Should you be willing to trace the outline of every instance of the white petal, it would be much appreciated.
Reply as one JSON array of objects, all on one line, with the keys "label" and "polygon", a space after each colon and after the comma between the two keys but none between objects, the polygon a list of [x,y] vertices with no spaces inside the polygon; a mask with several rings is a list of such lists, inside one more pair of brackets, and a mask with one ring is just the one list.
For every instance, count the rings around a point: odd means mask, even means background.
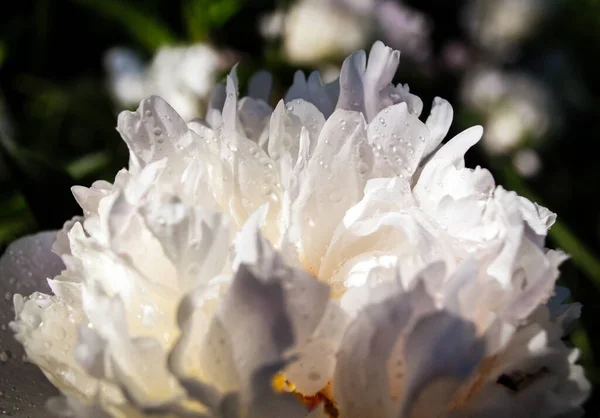
[{"label": "white petal", "polygon": [[249,81],[248,88],[248,96],[252,98],[260,100],[268,104],[270,93],[271,93],[272,79],[273,78],[270,72],[266,71],[260,71],[253,74]]},{"label": "white petal", "polygon": [[333,383],[335,397],[341,416],[348,418],[359,418],[373,416],[384,418],[391,418],[397,415],[397,400],[392,399],[387,368],[396,342],[409,323],[411,312],[409,295],[396,292],[388,295],[385,299],[367,306],[347,328],[340,347]]},{"label": "white petal", "polygon": [[404,384],[403,399],[401,403],[401,416],[428,416],[433,411],[439,411],[445,409],[443,403],[447,398],[429,399],[441,404],[431,404],[426,401],[428,390],[439,390],[439,387],[432,386],[440,379],[452,379],[451,387],[444,386],[443,394],[452,394],[454,389],[458,387],[458,382],[465,379],[474,372],[484,354],[484,343],[476,338],[474,325],[446,312],[437,312],[422,318],[416,325],[406,341],[404,359],[407,365],[407,372]]},{"label": "white petal", "polygon": [[337,352],[349,319],[347,315],[335,301],[329,301],[326,311],[323,313],[321,321],[305,344],[299,344],[296,349],[299,359],[288,366],[284,371],[286,378],[294,384],[296,390],[306,395],[311,395],[323,389],[333,376],[336,362]]},{"label": "white petal", "polygon": [[426,121],[426,124],[429,129],[430,133],[423,155],[425,156],[434,151],[445,137],[449,130],[453,119],[453,109],[449,102],[439,97],[435,97],[432,107],[431,112]]},{"label": "white petal", "polygon": [[47,231],[21,238],[10,245],[0,259],[0,293],[5,300],[0,311],[0,323],[5,324],[14,317],[10,302],[16,292],[28,295],[36,291],[48,291],[47,279],[51,279],[58,275],[65,267],[60,258],[51,250],[57,236],[57,231]]},{"label": "white petal", "polygon": [[390,93],[390,97],[393,103],[405,102],[408,108],[409,112],[417,117],[419,117],[422,111],[423,106],[423,102],[418,96],[411,93],[408,84],[402,85],[400,82]]},{"label": "white petal", "polygon": [[371,48],[368,62],[364,51],[360,51],[353,54],[344,61],[340,76],[340,94],[336,108],[362,112],[369,122],[384,106],[380,99],[380,92],[388,87],[398,67],[400,52],[385,46],[378,40]]},{"label": "white petal", "polygon": [[285,96],[285,101],[289,102],[295,99],[302,99],[315,105],[318,109],[325,117],[329,117],[334,111],[339,91],[339,85],[335,82],[324,86],[318,72],[312,72],[307,80],[302,71],[297,71],[294,75],[293,83]]},{"label": "white petal", "polygon": [[144,221],[152,233],[159,241],[166,254],[175,266],[180,284],[181,291],[185,292],[200,284],[204,284],[222,271],[228,256],[228,249],[230,238],[227,219],[224,215],[219,213],[211,214],[198,209],[194,210],[186,208],[175,196],[166,194],[162,195],[156,194],[154,200],[141,207],[141,211]]},{"label": "white petal", "polygon": [[321,112],[310,102],[300,99],[296,99],[289,102],[285,106],[283,100],[279,102],[271,118],[270,125],[268,149],[269,154],[275,161],[289,154],[293,165],[297,162],[300,140],[300,136],[302,128],[306,129],[309,136],[309,155],[312,155],[315,148],[321,131],[325,122],[325,118]]},{"label": "white petal", "polygon": [[160,342],[151,338],[134,338],[130,335],[126,321],[128,314],[122,301],[117,297],[110,297],[97,286],[89,286],[83,289],[84,305],[90,321],[94,326],[96,338],[80,341],[81,344],[92,343],[98,338],[102,339],[106,345],[105,370],[110,370],[110,378],[121,388],[128,399],[138,405],[153,406],[168,402],[182,396],[181,389],[175,380],[167,371],[166,354]]},{"label": "white petal", "polygon": [[464,156],[467,150],[469,149],[480,140],[483,134],[483,128],[480,126],[474,126],[460,133],[450,140],[434,154],[431,160],[442,159],[450,161],[458,169],[464,168]]},{"label": "white petal", "polygon": [[[3,357],[1,367],[5,378],[0,380],[0,390],[3,394],[3,408],[12,413],[18,413],[24,416],[45,417],[47,413],[39,408],[49,396],[55,395],[57,391],[48,381],[37,366],[23,361],[25,351],[19,342],[7,334],[9,322],[16,318],[13,303],[13,295],[20,293],[28,295],[37,290],[49,290],[47,280],[58,275],[65,267],[62,261],[50,250],[56,238],[55,230],[21,238],[10,245],[0,259],[0,295],[4,298],[0,312],[0,328],[4,336],[0,353]],[[38,339],[39,353],[35,349],[36,344],[32,343],[31,349],[36,354],[49,351],[44,345],[45,341],[55,342],[51,331],[47,327],[43,338]],[[30,328],[27,324],[22,324],[23,335],[19,337],[22,342],[36,337],[25,334],[37,330],[37,315],[29,317],[34,320],[35,327]],[[25,309],[25,304],[35,302],[24,302],[22,297],[16,296],[21,311]]]},{"label": "white petal", "polygon": [[272,112],[271,108],[267,103],[262,100],[254,99],[250,97],[245,97],[240,100],[238,112],[240,121],[243,127],[244,132],[247,138],[258,143],[261,136],[269,123],[269,118]]},{"label": "white petal", "polygon": [[119,116],[117,129],[129,147],[131,154],[135,155],[143,165],[177,153],[178,148],[184,148],[190,145],[194,139],[184,121],[166,101],[156,95],[141,101],[136,112],[123,111]]},{"label": "white petal", "polygon": [[299,186],[299,196],[292,205],[294,236],[297,245],[301,250],[302,256],[314,275],[318,272],[319,264],[334,231],[347,209],[361,198],[365,180],[364,174],[370,169],[371,156],[369,147],[365,147],[366,141],[364,120],[359,113],[338,110],[327,121],[321,133],[315,152],[308,164],[304,178]]},{"label": "white petal", "polygon": [[368,129],[369,142],[374,149],[375,158],[374,177],[389,177],[398,176],[409,179],[416,170],[423,154],[425,145],[424,139],[429,137],[429,130],[416,116],[408,112],[407,103],[401,103],[384,108],[370,123]]}]

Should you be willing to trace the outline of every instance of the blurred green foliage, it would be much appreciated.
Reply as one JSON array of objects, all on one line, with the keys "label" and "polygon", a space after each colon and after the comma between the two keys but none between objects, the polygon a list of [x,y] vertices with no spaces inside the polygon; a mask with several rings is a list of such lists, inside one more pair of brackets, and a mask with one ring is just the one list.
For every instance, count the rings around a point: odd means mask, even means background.
[{"label": "blurred green foliage", "polygon": [[[60,228],[63,222],[80,212],[69,192],[70,186],[77,183],[87,185],[99,178],[111,180],[118,169],[127,164],[127,150],[115,131],[117,109],[107,91],[101,56],[112,46],[128,46],[148,61],[160,46],[203,41],[235,51],[242,62],[238,72],[244,81],[252,71],[266,67],[275,74],[275,89],[281,92],[290,83],[293,70],[279,54],[276,43],[264,41],[258,33],[257,23],[262,14],[290,1],[258,0],[185,0],[168,2],[156,0],[35,0],[13,4],[14,13],[0,15],[0,103],[0,119],[3,110],[11,125],[0,129],[0,243],[5,244],[19,236],[40,229]],[[572,338],[584,354],[583,361],[594,384],[600,383],[598,364],[600,353],[600,260],[600,208],[596,199],[600,184],[600,172],[597,168],[596,137],[600,131],[600,36],[600,0],[561,0],[555,18],[548,21],[535,37],[524,43],[521,55],[505,69],[525,69],[554,88],[556,102],[566,113],[565,129],[540,149],[545,168],[543,174],[526,182],[518,177],[503,158],[491,159],[477,150],[469,156],[469,163],[489,166],[499,182],[547,206],[561,216],[551,232],[551,244],[571,253],[573,262],[565,264],[561,280],[585,306],[581,326]],[[400,78],[429,103],[435,94],[447,98],[456,106],[456,122],[452,133],[482,120],[467,109],[461,108],[458,89],[460,75],[438,68],[424,70],[401,66]],[[440,54],[446,40],[466,38],[460,24],[463,1],[408,1],[432,17],[434,54]],[[600,414],[600,397],[596,390],[587,407],[588,417]]]}]

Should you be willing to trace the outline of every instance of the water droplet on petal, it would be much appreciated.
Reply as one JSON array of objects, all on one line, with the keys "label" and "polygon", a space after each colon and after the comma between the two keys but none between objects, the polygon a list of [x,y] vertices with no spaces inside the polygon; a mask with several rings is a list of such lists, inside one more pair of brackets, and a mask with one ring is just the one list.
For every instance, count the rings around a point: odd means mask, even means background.
[{"label": "water droplet on petal", "polygon": [[357,168],[359,173],[361,174],[365,174],[368,170],[368,165],[364,162],[360,162]]},{"label": "water droplet on petal", "polygon": [[200,269],[197,263],[193,263],[191,264],[190,264],[187,270],[187,274],[191,277],[196,277],[198,274]]},{"label": "water droplet on petal", "polygon": [[66,333],[63,327],[57,326],[54,330],[53,334],[56,339],[58,340],[62,340],[66,337]]},{"label": "water droplet on petal", "polygon": [[321,374],[317,372],[313,371],[309,373],[308,376],[309,379],[315,381],[320,379],[321,378]]}]

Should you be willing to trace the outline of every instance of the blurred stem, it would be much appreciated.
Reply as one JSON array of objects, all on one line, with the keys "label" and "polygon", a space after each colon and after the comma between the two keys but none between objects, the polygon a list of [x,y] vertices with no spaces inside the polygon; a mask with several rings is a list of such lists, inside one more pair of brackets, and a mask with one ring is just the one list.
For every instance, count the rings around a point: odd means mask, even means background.
[{"label": "blurred stem", "polygon": [[0,245],[7,243],[11,241],[25,232],[33,228],[35,222],[28,208],[25,200],[21,194],[16,194],[3,201],[0,207]]},{"label": "blurred stem", "polygon": [[191,1],[183,2],[182,9],[182,19],[185,23],[188,37],[191,42],[202,42],[207,40],[208,36],[208,27],[206,27],[206,23],[202,21],[203,10],[199,10],[197,6],[197,2]]},{"label": "blurred stem", "polygon": [[99,151],[101,152],[90,153],[70,163],[66,166],[66,170],[74,180],[78,180],[102,169],[107,167],[110,164],[111,158],[109,153],[105,151]]},{"label": "blurred stem", "polygon": [[[552,241],[562,249],[569,254],[576,266],[582,270],[590,279],[596,288],[600,289],[600,262],[597,256],[562,222],[557,220],[549,232],[549,236]],[[541,199],[532,191],[528,187],[515,171],[511,165],[507,164],[504,168],[504,178],[508,187],[531,200],[542,204]]]},{"label": "blurred stem", "polygon": [[35,5],[34,14],[36,35],[36,45],[34,57],[37,61],[38,65],[42,66],[46,57],[45,55],[46,51],[45,44],[47,42],[49,29],[49,24],[52,18],[49,14],[49,0],[38,0]]},{"label": "blurred stem", "polygon": [[155,50],[162,46],[175,44],[177,39],[168,26],[156,16],[152,16],[145,11],[139,9],[134,6],[122,1],[116,0],[71,0],[77,3],[84,5],[108,19],[118,23],[127,30],[134,39],[141,45],[145,47],[150,54],[154,54]]}]

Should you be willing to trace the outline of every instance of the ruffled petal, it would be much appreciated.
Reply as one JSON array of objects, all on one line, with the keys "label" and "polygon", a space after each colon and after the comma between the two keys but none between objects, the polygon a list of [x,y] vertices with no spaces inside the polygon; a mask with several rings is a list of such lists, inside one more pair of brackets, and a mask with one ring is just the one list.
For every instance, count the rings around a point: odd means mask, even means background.
[{"label": "ruffled petal", "polygon": [[417,117],[409,112],[406,103],[400,103],[383,109],[371,122],[368,128],[369,142],[374,149],[375,161],[373,177],[391,177],[398,176],[402,178],[410,179],[412,175],[417,169],[425,148],[425,138],[429,138],[429,129]]},{"label": "ruffled petal", "polygon": [[294,75],[293,83],[285,96],[285,102],[290,102],[296,99],[302,99],[315,105],[318,109],[325,117],[329,117],[334,111],[339,92],[339,84],[337,81],[324,85],[318,72],[312,72],[307,79],[302,71],[297,71]]},{"label": "ruffled petal", "polygon": [[453,119],[453,109],[449,102],[439,97],[435,97],[433,103],[431,112],[426,121],[426,125],[429,129],[430,133],[423,155],[425,156],[436,150],[436,149],[445,137],[449,130]]},{"label": "ruffled petal", "polygon": [[252,75],[248,83],[248,91],[247,93],[249,97],[259,100],[265,103],[269,103],[269,97],[271,92],[272,82],[273,77],[270,72],[266,71],[259,71]]},{"label": "ruffled petal", "polygon": [[157,96],[152,96],[142,101],[136,112],[123,111],[119,116],[118,130],[130,149],[131,154],[142,167],[146,164],[174,154],[178,150],[190,146],[194,140],[184,121],[166,101]]},{"label": "ruffled petal", "polygon": [[423,317],[416,325],[406,340],[404,359],[405,363],[409,366],[406,373],[400,410],[403,417],[435,416],[446,409],[461,381],[470,376],[476,369],[483,357],[485,346],[483,342],[475,336],[475,328],[471,323],[449,313],[441,311]]},{"label": "ruffled petal", "polygon": [[355,111],[363,113],[367,121],[371,121],[388,103],[384,104],[381,99],[382,92],[389,87],[399,63],[400,52],[387,47],[381,42],[377,41],[373,45],[369,55],[368,64],[366,55],[364,51],[360,51],[353,54],[345,60],[342,66],[340,77],[340,94],[336,108]]},{"label": "ruffled petal", "polygon": [[304,177],[299,185],[299,195],[292,205],[292,233],[297,246],[308,269],[314,274],[318,272],[320,261],[330,241],[334,230],[343,217],[346,210],[361,198],[366,179],[365,175],[370,170],[371,162],[370,148],[366,146],[366,132],[364,120],[360,114],[341,110],[337,110],[327,121],[322,131],[314,153],[307,166]]}]

